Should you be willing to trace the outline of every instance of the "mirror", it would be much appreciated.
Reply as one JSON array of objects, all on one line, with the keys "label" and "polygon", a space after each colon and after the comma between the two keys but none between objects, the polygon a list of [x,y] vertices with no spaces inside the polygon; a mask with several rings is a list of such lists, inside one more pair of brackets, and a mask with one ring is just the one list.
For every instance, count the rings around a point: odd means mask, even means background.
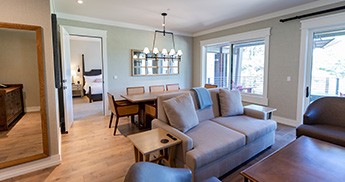
[{"label": "mirror", "polygon": [[181,57],[177,56],[164,56],[161,52],[156,55],[152,53],[150,53],[146,55],[145,54],[142,50],[131,50],[132,66],[132,76],[138,76],[159,75],[170,75],[179,74],[179,64]]},{"label": "mirror", "polygon": [[45,96],[45,83],[43,63],[42,38],[42,28],[38,26],[24,25],[20,24],[0,23],[0,115],[0,169],[11,166],[31,161],[49,156],[49,150],[47,129],[46,101]]}]

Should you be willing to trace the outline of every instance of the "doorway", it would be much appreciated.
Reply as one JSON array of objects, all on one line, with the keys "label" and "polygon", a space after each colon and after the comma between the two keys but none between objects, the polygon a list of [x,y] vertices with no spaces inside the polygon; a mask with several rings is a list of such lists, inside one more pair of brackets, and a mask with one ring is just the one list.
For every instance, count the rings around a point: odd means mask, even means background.
[{"label": "doorway", "polygon": [[[64,125],[65,131],[67,133],[72,126],[74,121],[73,110],[73,105],[72,94],[78,95],[80,98],[80,95],[84,97],[86,94],[89,95],[89,93],[97,93],[95,92],[88,92],[89,85],[85,87],[88,88],[84,90],[85,83],[89,83],[89,84],[98,82],[101,86],[97,94],[91,94],[92,98],[88,97],[88,103],[91,98],[91,103],[97,100],[103,100],[100,103],[102,110],[102,115],[108,115],[109,113],[108,100],[105,96],[108,90],[108,87],[106,77],[103,75],[107,75],[107,57],[106,38],[107,32],[102,30],[90,29],[85,28],[75,27],[60,25],[61,51],[62,62],[63,96],[63,104],[64,106],[63,111],[59,111],[64,114],[64,122],[61,124]],[[71,42],[70,37],[76,37],[75,39],[93,38],[91,39],[96,42],[100,42],[101,61],[102,61],[100,69],[93,69],[94,65],[86,63],[85,59],[90,59],[90,55],[85,53],[77,58],[82,61],[82,63],[72,64],[73,60],[71,60],[71,48],[70,50]],[[90,76],[94,80],[84,81],[89,79],[84,76]],[[95,78],[97,76],[100,78]],[[94,89],[91,90],[95,91]]]},{"label": "doorway", "polygon": [[345,54],[344,50],[345,42],[345,13],[340,13],[301,21],[301,36],[299,70],[298,97],[297,114],[296,121],[298,125],[303,122],[303,115],[309,104],[319,98],[326,96],[330,96],[343,97],[345,90],[344,80],[345,72]]},{"label": "doorway", "polygon": [[80,120],[96,116],[101,116],[103,112],[102,105],[103,100],[102,97],[103,90],[102,69],[102,45],[101,43],[102,39],[98,37],[93,37],[74,35],[70,35],[70,47],[71,65],[72,85],[73,107],[73,120]]}]

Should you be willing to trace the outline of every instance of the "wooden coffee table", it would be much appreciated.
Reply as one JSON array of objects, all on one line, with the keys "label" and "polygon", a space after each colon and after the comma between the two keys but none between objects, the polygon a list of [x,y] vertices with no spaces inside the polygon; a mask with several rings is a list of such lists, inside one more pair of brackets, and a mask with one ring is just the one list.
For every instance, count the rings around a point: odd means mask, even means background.
[{"label": "wooden coffee table", "polygon": [[345,148],[337,145],[304,136],[302,136],[281,149],[245,170],[240,173],[244,176],[246,182],[249,180],[255,182],[287,181],[300,182],[312,181],[314,182],[321,181],[319,182],[330,181],[345,181]]},{"label": "wooden coffee table", "polygon": [[[175,136],[169,133],[165,130],[161,128],[151,130],[127,136],[132,143],[134,147],[134,152],[135,162],[145,161],[152,162],[158,162],[162,160],[166,162],[167,162],[168,166],[170,167],[174,167],[174,161],[175,149],[177,144],[181,143],[181,140],[179,139]],[[150,154],[157,151],[159,151],[159,155],[156,159],[150,160]],[[163,143],[160,141],[164,139],[168,142]],[[173,138],[169,137],[168,134],[173,137]]]}]

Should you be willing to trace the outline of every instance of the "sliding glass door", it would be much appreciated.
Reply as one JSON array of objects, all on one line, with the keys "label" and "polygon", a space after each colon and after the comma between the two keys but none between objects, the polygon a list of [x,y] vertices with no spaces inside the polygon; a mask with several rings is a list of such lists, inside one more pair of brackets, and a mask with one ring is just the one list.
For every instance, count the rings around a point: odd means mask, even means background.
[{"label": "sliding glass door", "polygon": [[313,32],[312,51],[311,62],[310,67],[310,88],[307,88],[307,95],[309,99],[309,104],[319,98],[326,96],[336,96],[345,97],[345,29],[332,29],[334,30],[320,31]]}]

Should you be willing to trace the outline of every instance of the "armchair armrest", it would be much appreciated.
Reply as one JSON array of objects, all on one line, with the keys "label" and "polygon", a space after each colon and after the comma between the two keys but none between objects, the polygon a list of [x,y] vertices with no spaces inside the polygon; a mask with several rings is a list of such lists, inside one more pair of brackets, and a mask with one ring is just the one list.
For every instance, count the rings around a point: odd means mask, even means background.
[{"label": "armchair armrest", "polygon": [[161,128],[167,131],[180,139],[182,142],[181,144],[177,145],[177,150],[176,158],[177,158],[182,161],[185,162],[186,157],[186,153],[190,150],[193,149],[193,140],[188,136],[180,131],[176,129],[164,122],[158,119],[154,119],[152,122],[152,129],[157,128]]},{"label": "armchair armrest", "polygon": [[248,116],[254,117],[259,119],[268,120],[266,119],[271,119],[273,112],[277,110],[275,108],[271,108],[257,105],[249,105],[244,107],[244,114]]}]

